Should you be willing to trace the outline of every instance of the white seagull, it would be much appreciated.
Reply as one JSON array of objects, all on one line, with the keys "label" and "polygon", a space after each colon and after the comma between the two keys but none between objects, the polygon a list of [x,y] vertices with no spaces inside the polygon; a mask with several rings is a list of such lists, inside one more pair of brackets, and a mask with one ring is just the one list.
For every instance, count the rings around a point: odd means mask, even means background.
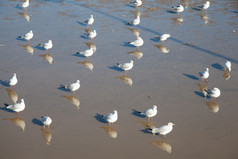
[{"label": "white seagull", "polygon": [[128,22],[128,25],[134,25],[135,26],[140,24],[140,16],[138,14],[135,19],[130,22]]},{"label": "white seagull", "polygon": [[202,81],[203,83],[205,79],[207,83],[208,82],[209,72],[209,68],[206,68],[203,72],[199,72],[200,77],[202,78]]},{"label": "white seagull", "polygon": [[23,9],[27,9],[27,8],[29,5],[29,0],[26,0],[26,1],[19,4],[16,5],[23,8]]},{"label": "white seagull", "polygon": [[140,49],[138,48],[144,44],[144,43],[143,39],[140,37],[136,37],[138,38],[134,41],[128,43],[137,47],[137,49]]},{"label": "white seagull", "polygon": [[141,115],[145,115],[148,119],[149,120],[153,118],[157,113],[157,107],[155,104],[153,107],[142,112],[137,112],[141,114]]},{"label": "white seagull", "polygon": [[68,85],[62,86],[64,88],[69,90],[73,92],[73,93],[80,88],[80,82],[78,79],[77,81]]},{"label": "white seagull", "polygon": [[87,58],[93,55],[94,51],[94,49],[92,48],[90,48],[83,51],[79,52],[76,52],[76,54],[80,54],[86,57]]},{"label": "white seagull", "polygon": [[25,109],[25,106],[24,99],[21,99],[21,102],[11,105],[5,104],[7,109],[10,109],[14,111],[15,113],[16,111],[19,116],[21,114],[19,113]]},{"label": "white seagull", "polygon": [[85,23],[92,26],[93,22],[94,24],[94,18],[92,14],[90,17],[90,18],[84,21]]},{"label": "white seagull", "polygon": [[179,5],[175,7],[171,7],[179,14],[184,11],[184,7],[181,5]]},{"label": "white seagull", "polygon": [[129,63],[125,63],[121,64],[117,63],[117,66],[125,71],[126,74],[127,72],[127,71],[131,70],[133,67],[134,63],[133,59],[132,61],[131,59]]},{"label": "white seagull", "polygon": [[52,119],[48,116],[42,116],[41,119],[42,117],[42,123],[44,124],[44,128],[46,125],[49,129],[51,122],[52,124]]},{"label": "white seagull", "polygon": [[152,131],[153,135],[155,135],[157,133],[161,135],[165,135],[164,136],[172,131],[173,127],[173,125],[176,125],[171,122],[170,122],[166,125],[162,126],[158,128],[153,128]]},{"label": "white seagull", "polygon": [[142,0],[137,0],[130,2],[130,4],[136,6],[134,7],[138,7],[142,5]]},{"label": "white seagull", "polygon": [[200,7],[205,11],[206,13],[206,11],[210,6],[210,1],[206,1],[206,3],[205,3]]},{"label": "white seagull", "polygon": [[169,37],[170,39],[170,34],[162,34],[162,35],[158,37],[159,36],[155,37],[155,38],[163,42],[164,41],[166,41]]},{"label": "white seagull", "polygon": [[14,86],[14,89],[16,84],[17,84],[18,80],[16,76],[16,73],[14,73],[12,77],[13,78],[10,78],[7,82],[11,87]]},{"label": "white seagull", "polygon": [[46,50],[48,50],[52,48],[53,47],[53,43],[52,40],[47,40],[49,41],[43,44],[38,44],[38,46],[42,47]]},{"label": "white seagull", "polygon": [[215,87],[214,89],[213,87],[213,89],[209,91],[208,89],[207,93],[211,96],[211,101],[213,97],[215,102],[215,98],[218,98],[221,94],[220,89],[219,89]]},{"label": "white seagull", "polygon": [[33,37],[33,33],[31,29],[30,31],[23,36],[18,36],[19,39],[24,39],[28,41],[28,43],[30,43],[30,39],[34,38]]},{"label": "white seagull", "polygon": [[102,115],[103,119],[107,121],[109,124],[110,125],[117,121],[118,117],[118,115],[117,110],[115,110],[111,113],[106,114],[108,115]]},{"label": "white seagull", "polygon": [[227,72],[225,71],[231,72],[231,62],[227,60],[224,64],[225,70],[223,71]]},{"label": "white seagull", "polygon": [[94,39],[97,35],[97,34],[96,30],[93,30],[88,33],[84,33],[84,35],[90,38],[90,40]]}]

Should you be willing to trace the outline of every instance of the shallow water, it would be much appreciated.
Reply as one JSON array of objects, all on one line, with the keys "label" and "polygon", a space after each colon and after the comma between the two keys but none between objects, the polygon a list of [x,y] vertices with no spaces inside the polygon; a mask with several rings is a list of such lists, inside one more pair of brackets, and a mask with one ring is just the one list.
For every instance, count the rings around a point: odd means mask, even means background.
[{"label": "shallow water", "polygon": [[[56,0],[52,1],[32,0],[26,12],[14,6],[20,2],[12,0],[1,0],[0,5],[0,27],[1,31],[0,44],[0,83],[0,102],[1,106],[0,113],[1,118],[10,120],[0,120],[0,145],[2,158],[79,158],[133,158],[225,158],[237,158],[238,127],[237,122],[237,104],[238,80],[237,31],[238,5],[236,1],[211,1],[211,6],[207,11],[206,16],[195,8],[203,1],[144,1],[142,6],[138,10],[141,14],[141,22],[136,28],[144,41],[139,58],[127,53],[136,51],[135,47],[128,45],[127,42],[137,38],[131,31],[126,23],[134,18],[137,10],[129,5],[127,1],[116,1]],[[158,114],[151,122],[157,127],[164,125],[171,121],[176,124],[172,132],[164,138],[160,136],[153,136],[150,132],[146,131],[144,125],[147,119],[137,115],[133,110],[142,111],[154,105],[158,105]],[[79,51],[83,51],[89,47],[84,42],[91,42],[83,35],[87,27],[81,22],[89,18],[92,13],[96,17],[92,28],[97,30],[97,36],[93,41],[97,48],[95,53],[90,58],[90,69],[81,63],[85,61],[85,57],[74,55]],[[198,83],[202,83],[197,74],[207,67],[211,68],[207,88],[219,87],[222,95],[217,99],[215,104],[210,102],[210,98],[204,98]],[[12,104],[16,99],[16,93],[19,101],[23,97],[27,108],[21,113],[21,117],[16,119],[17,115],[4,109],[4,103]],[[111,129],[97,114],[105,114],[113,111],[114,109],[118,109],[119,119]],[[75,99],[72,93],[61,89],[59,85],[72,83],[78,79],[81,81],[81,88],[75,92]],[[114,65],[118,62],[123,63],[134,59],[134,66],[127,76]],[[14,97],[10,98],[10,88],[4,81],[11,77],[16,72],[19,81],[13,93]],[[49,130],[42,130],[40,119],[42,115],[52,116],[53,122]],[[229,59],[232,63],[231,77],[227,80],[223,77],[223,63]],[[187,7],[179,20],[177,14],[171,13],[171,7],[181,3]],[[24,47],[28,42],[16,38],[20,35],[25,35],[30,29],[35,34],[28,47]],[[164,33],[170,33],[172,37],[163,43],[167,53],[163,53],[162,43],[153,38]],[[50,38],[55,46],[48,52],[37,47],[37,44],[47,42]]]}]

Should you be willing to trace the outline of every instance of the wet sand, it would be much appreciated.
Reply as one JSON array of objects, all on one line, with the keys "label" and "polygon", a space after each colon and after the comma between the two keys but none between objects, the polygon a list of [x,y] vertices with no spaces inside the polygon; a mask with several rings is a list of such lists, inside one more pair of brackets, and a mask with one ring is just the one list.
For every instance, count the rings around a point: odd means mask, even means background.
[{"label": "wet sand", "polygon": [[[31,1],[27,11],[15,7],[18,1],[10,0],[2,0],[0,4],[1,53],[0,64],[0,93],[0,117],[0,138],[1,158],[35,158],[122,158],[182,158],[225,158],[234,159],[238,157],[237,149],[238,135],[237,101],[238,81],[237,31],[238,5],[236,1],[211,1],[211,6],[207,11],[205,18],[195,7],[204,2],[184,1],[143,1],[143,5],[138,9],[141,13],[141,23],[136,27],[144,41],[139,58],[127,53],[136,51],[135,47],[128,45],[126,42],[136,39],[126,23],[134,18],[136,13],[136,8],[130,6],[127,1],[105,1],[55,0],[51,1],[35,0]],[[142,111],[153,106],[158,105],[158,113],[151,123],[157,127],[164,125],[171,121],[176,124],[172,132],[165,137],[159,136],[154,136],[146,130],[144,124],[148,120],[137,115],[134,110]],[[82,22],[92,15],[96,18],[92,28],[97,30],[97,36],[93,41],[97,49],[90,59],[91,65],[87,68],[82,63],[87,59],[74,54],[89,47],[84,43],[91,41],[83,36],[87,27]],[[219,87],[222,95],[212,104],[209,97],[204,98],[198,84],[202,82],[197,74],[207,67],[211,68],[207,88]],[[4,108],[4,103],[12,104],[16,99],[20,100],[23,97],[27,107],[18,118],[16,113],[8,111]],[[115,109],[119,112],[119,120],[110,128],[97,114],[107,114]],[[60,89],[60,85],[72,83],[78,79],[81,81],[81,88],[75,92],[75,98],[71,92]],[[134,66],[126,77],[122,71],[115,67],[116,63],[128,62],[134,59]],[[181,3],[188,6],[181,15],[182,20],[177,18],[178,14],[170,13],[171,7]],[[50,115],[53,120],[50,130],[43,130],[40,120],[43,115]],[[230,60],[232,64],[231,77],[227,80],[223,77],[223,65],[226,60]],[[33,30],[34,36],[30,43],[30,47],[22,47],[28,42],[17,39],[17,37]],[[15,72],[19,81],[15,89],[11,89],[4,81],[11,77]],[[40,43],[47,42],[50,38],[55,46],[47,52],[35,46]],[[153,38],[164,33],[169,33],[172,37],[163,43]],[[165,46],[167,51],[163,52]],[[11,98],[11,94],[16,95]]]}]

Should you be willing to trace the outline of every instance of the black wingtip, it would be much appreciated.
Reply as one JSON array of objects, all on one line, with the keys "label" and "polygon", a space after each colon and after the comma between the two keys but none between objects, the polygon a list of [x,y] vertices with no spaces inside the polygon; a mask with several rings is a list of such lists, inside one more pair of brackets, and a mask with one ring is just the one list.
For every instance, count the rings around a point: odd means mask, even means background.
[{"label": "black wingtip", "polygon": [[4,102],[5,107],[9,106],[9,104],[5,103]]}]

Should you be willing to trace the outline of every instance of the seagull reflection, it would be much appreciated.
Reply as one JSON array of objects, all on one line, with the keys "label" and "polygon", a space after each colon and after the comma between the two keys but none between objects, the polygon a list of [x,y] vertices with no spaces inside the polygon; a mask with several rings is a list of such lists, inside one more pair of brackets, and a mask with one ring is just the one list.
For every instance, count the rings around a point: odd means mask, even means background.
[{"label": "seagull reflection", "polygon": [[157,127],[150,121],[139,121],[138,123],[142,124],[143,125],[145,129],[152,129]]},{"label": "seagull reflection", "polygon": [[224,76],[225,80],[229,80],[231,76],[231,73],[228,71],[224,71],[223,78]]},{"label": "seagull reflection", "polygon": [[163,150],[169,153],[169,155],[172,151],[172,146],[169,144],[163,139],[162,140],[156,141],[151,141],[151,143],[162,150]]},{"label": "seagull reflection", "polygon": [[206,99],[207,96],[207,91],[208,89],[206,85],[202,83],[197,83],[198,86],[200,90],[203,94]]},{"label": "seagull reflection", "polygon": [[91,71],[93,71],[94,66],[93,65],[90,61],[85,61],[81,62],[76,62],[79,64],[83,65],[83,66]]},{"label": "seagull reflection", "polygon": [[214,113],[217,113],[219,110],[219,105],[214,101],[208,101],[210,102],[206,102],[206,104],[210,110]]},{"label": "seagull reflection", "polygon": [[137,50],[130,52],[127,53],[134,56],[138,59],[141,59],[143,57],[143,53],[141,51]]},{"label": "seagull reflection", "polygon": [[15,105],[17,103],[18,99],[18,95],[15,90],[10,89],[6,88],[6,92],[7,90],[8,95]]},{"label": "seagull reflection", "polygon": [[41,55],[37,55],[39,56],[46,60],[49,64],[52,64],[53,62],[53,57],[49,54],[43,54]]},{"label": "seagull reflection", "polygon": [[21,13],[23,12],[18,12],[18,14],[25,18],[29,23],[30,21],[30,16],[25,12]]},{"label": "seagull reflection", "polygon": [[184,18],[178,17],[174,18],[172,18],[173,21],[175,25],[179,25],[178,26],[182,24],[184,20],[182,19]]},{"label": "seagull reflection", "polygon": [[162,53],[169,53],[169,49],[167,48],[165,48],[167,47],[163,44],[159,45],[154,45],[155,47],[159,49]]},{"label": "seagull reflection", "polygon": [[70,96],[64,95],[60,97],[66,98],[69,102],[77,107],[78,110],[80,107],[80,103],[79,99],[74,96]]},{"label": "seagull reflection", "polygon": [[33,55],[34,51],[33,47],[31,46],[29,45],[31,44],[22,45],[24,44],[17,44],[21,46],[26,50],[24,51],[26,51],[32,55]]},{"label": "seagull reflection", "polygon": [[137,37],[139,37],[140,33],[138,29],[134,28],[131,28],[127,26],[125,27],[132,32],[132,34],[136,36]]},{"label": "seagull reflection", "polygon": [[52,132],[51,134],[50,130],[47,129],[43,127],[41,129],[43,138],[44,138],[47,145],[51,145],[50,144],[52,137]]},{"label": "seagull reflection", "polygon": [[209,23],[209,19],[207,15],[206,16],[206,12],[205,14],[204,12],[200,14],[201,19],[203,19],[205,24]]},{"label": "seagull reflection", "polygon": [[111,126],[103,126],[100,128],[104,129],[104,130],[108,135],[114,139],[117,138],[117,131],[115,130],[116,129]]},{"label": "seagull reflection", "polygon": [[121,80],[126,84],[130,85],[132,88],[133,83],[133,80],[127,75],[122,75],[124,76],[120,76],[116,77],[116,79],[120,79]]},{"label": "seagull reflection", "polygon": [[18,116],[14,118],[10,118],[4,119],[2,120],[8,120],[14,124],[16,126],[20,127],[23,132],[24,132],[25,128],[25,124],[26,125],[24,120],[19,116]]}]

